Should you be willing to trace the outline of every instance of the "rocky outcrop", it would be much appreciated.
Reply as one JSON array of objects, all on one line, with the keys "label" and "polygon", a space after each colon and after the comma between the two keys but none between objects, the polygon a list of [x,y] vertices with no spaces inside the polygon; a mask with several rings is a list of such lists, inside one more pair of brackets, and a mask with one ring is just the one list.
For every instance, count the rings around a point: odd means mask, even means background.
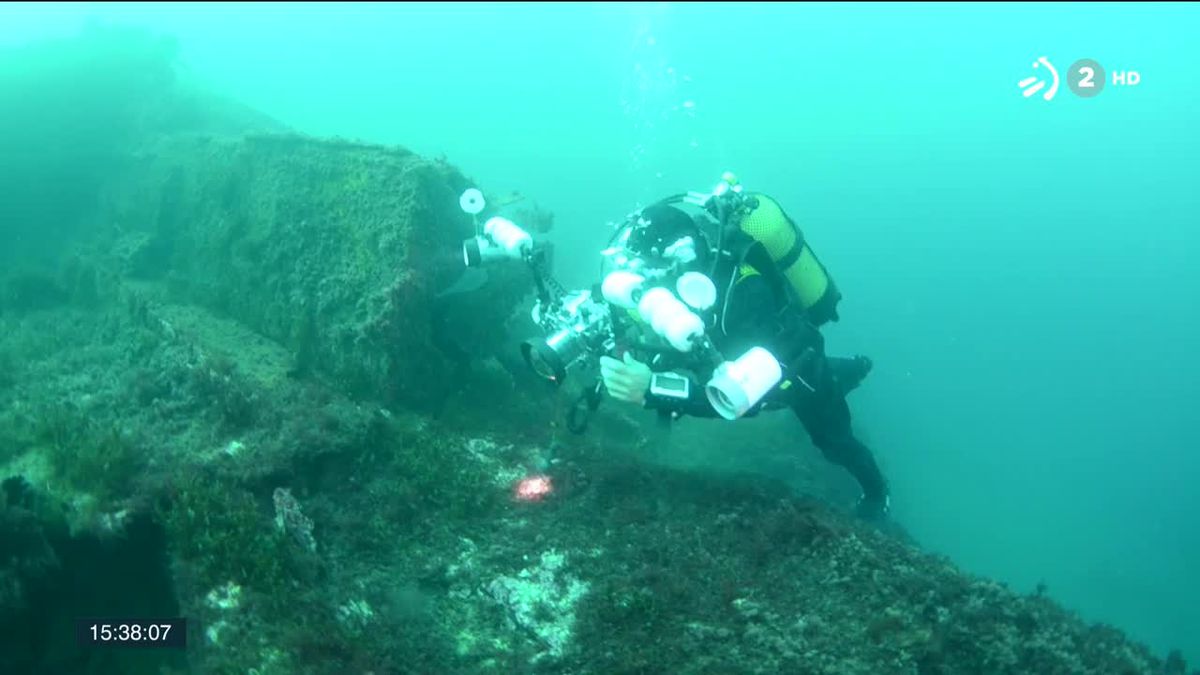
[{"label": "rocky outcrop", "polygon": [[321,374],[353,396],[380,400],[386,405],[435,410],[460,382],[443,375],[454,371],[452,336],[439,333],[441,304],[454,304],[470,322],[451,328],[469,334],[500,331],[523,293],[531,287],[519,268],[494,269],[486,286],[446,299],[436,297],[463,273],[461,241],[475,233],[472,219],[459,208],[459,194],[473,183],[447,163],[428,160],[401,149],[286,135],[254,135],[236,138],[188,137],[162,139],[146,147],[118,173],[111,175],[105,189],[99,228],[109,236],[103,248],[120,253],[120,277],[162,284],[172,301],[197,304],[235,320],[292,350],[297,372]]}]

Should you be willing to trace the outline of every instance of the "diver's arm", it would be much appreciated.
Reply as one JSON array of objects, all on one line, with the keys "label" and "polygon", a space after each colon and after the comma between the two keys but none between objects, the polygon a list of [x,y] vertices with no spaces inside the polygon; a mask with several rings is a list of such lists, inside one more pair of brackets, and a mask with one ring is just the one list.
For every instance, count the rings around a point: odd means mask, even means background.
[{"label": "diver's arm", "polygon": [[718,328],[726,336],[721,345],[724,356],[727,360],[736,359],[753,347],[760,346],[774,352],[774,343],[778,332],[776,299],[771,287],[762,276],[755,275],[744,278],[734,285],[728,309],[725,313],[724,324]]},{"label": "diver's arm", "polygon": [[[619,400],[639,404],[646,408],[683,415],[715,417],[716,413],[708,403],[701,384],[693,378],[662,368],[655,369],[650,365],[636,359],[627,352],[620,359],[610,356],[601,356],[600,361],[601,377],[609,394]],[[682,386],[686,380],[686,391]]]}]

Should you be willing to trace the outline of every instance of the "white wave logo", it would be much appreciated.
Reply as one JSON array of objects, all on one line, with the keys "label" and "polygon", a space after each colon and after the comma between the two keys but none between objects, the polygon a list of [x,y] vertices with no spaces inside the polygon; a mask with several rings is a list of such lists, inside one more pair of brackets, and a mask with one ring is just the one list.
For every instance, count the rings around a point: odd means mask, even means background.
[{"label": "white wave logo", "polygon": [[[1045,56],[1039,58],[1031,65],[1035,70],[1042,66],[1049,71],[1052,81],[1049,88],[1043,95],[1044,100],[1048,101],[1052,99],[1058,90],[1059,84],[1059,76],[1057,71]],[[1046,80],[1034,75],[1020,81],[1018,85],[1023,91],[1023,97],[1029,98],[1041,90],[1046,86]]]}]

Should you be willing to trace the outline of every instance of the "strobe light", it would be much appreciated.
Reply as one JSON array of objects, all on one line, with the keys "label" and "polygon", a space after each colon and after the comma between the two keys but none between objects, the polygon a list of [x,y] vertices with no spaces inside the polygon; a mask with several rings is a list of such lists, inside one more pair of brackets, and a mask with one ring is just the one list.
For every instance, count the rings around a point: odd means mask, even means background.
[{"label": "strobe light", "polygon": [[496,216],[485,222],[482,235],[470,238],[464,241],[463,247],[464,263],[469,267],[504,258],[520,259],[527,255],[533,244],[531,235],[508,219]]},{"label": "strobe light", "polygon": [[782,379],[782,368],[773,355],[763,347],[753,347],[735,361],[720,364],[705,387],[707,398],[718,413],[727,420],[733,420],[741,417],[759,402]]},{"label": "strobe light", "polygon": [[645,280],[643,276],[633,272],[624,270],[618,270],[607,275],[602,282],[602,295],[606,301],[624,309],[634,309],[642,296],[642,290]]},{"label": "strobe light", "polygon": [[689,352],[692,348],[694,341],[702,336],[704,331],[704,324],[702,319],[694,313],[668,290],[661,287],[655,287],[645,292],[638,304],[638,312],[642,319],[651,325],[652,329],[670,343],[672,347],[682,352]]}]

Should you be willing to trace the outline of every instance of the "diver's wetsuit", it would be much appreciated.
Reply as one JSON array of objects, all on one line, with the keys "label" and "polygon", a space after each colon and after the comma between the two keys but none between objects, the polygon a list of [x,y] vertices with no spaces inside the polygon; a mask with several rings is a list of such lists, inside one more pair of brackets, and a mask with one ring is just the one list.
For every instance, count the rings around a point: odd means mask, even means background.
[{"label": "diver's wetsuit", "polygon": [[[754,346],[765,347],[789,368],[785,372],[789,386],[779,385],[747,416],[756,414],[762,409],[790,407],[799,418],[813,442],[828,460],[846,468],[861,485],[866,500],[882,501],[887,495],[887,486],[870,450],[853,435],[849,408],[844,395],[866,372],[852,359],[829,359],[824,352],[824,340],[818,329],[799,317],[794,317],[788,330],[784,330],[772,287],[760,276],[751,274],[733,284],[724,320],[709,328],[709,337],[726,359],[735,359]],[[647,394],[645,407],[699,417],[717,417],[718,413],[707,400],[702,383],[711,373],[697,372],[704,380],[690,382],[690,398],[683,400]],[[848,388],[842,380],[848,375],[853,382]],[[719,308],[726,298],[718,297]]]}]

